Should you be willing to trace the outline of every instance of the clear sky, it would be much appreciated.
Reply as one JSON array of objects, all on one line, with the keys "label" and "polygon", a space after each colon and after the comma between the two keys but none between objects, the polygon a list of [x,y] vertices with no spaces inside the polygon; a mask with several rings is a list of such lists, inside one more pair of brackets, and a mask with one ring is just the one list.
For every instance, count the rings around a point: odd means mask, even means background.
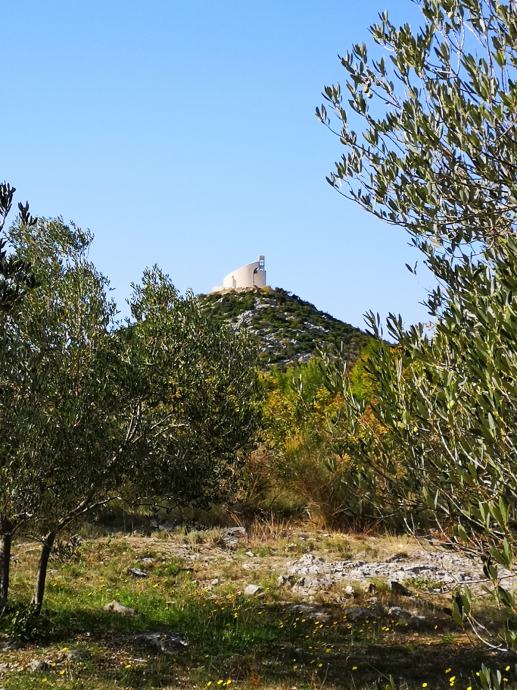
[{"label": "clear sky", "polygon": [[408,323],[426,318],[421,304],[428,278],[412,276],[403,266],[418,259],[402,230],[387,227],[333,191],[324,179],[340,152],[339,142],[313,117],[323,86],[342,77],[337,55],[346,51],[352,43],[369,39],[367,28],[379,11],[387,8],[396,20],[411,21],[417,16],[411,0],[328,0],[324,3],[306,0],[119,0],[18,0],[3,5],[0,38],[2,48],[1,177],[18,187],[17,200],[29,200],[35,215],[61,215],[95,232],[93,259],[110,279],[122,311],[131,281],[138,281],[144,267],[158,262],[181,290],[208,291],[229,271],[265,253],[269,284],[290,290],[345,321],[363,326],[362,314],[367,310],[400,312]]}]

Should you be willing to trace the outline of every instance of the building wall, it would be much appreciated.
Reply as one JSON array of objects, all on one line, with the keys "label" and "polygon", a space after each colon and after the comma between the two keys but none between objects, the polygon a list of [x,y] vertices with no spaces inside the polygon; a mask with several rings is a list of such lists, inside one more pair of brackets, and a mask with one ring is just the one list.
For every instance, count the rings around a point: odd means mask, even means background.
[{"label": "building wall", "polygon": [[[265,260],[264,256],[260,256],[258,260],[238,268],[226,275],[223,281],[222,289],[236,289],[251,288],[255,287],[259,288],[266,287],[266,279]],[[221,289],[222,288],[215,288],[214,291]]]}]

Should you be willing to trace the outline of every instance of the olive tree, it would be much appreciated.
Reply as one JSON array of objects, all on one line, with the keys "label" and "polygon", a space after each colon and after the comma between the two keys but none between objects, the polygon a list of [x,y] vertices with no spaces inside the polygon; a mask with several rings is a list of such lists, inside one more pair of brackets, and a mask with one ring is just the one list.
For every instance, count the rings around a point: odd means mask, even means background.
[{"label": "olive tree", "polygon": [[135,459],[132,464],[135,469],[133,488],[141,501],[176,505],[211,502],[231,495],[239,469],[255,437],[259,419],[259,394],[255,348],[244,333],[235,332],[226,324],[216,320],[202,308],[202,303],[190,292],[183,296],[179,294],[166,274],[156,267],[145,271],[141,283],[134,286],[130,303],[132,318],[125,332],[129,356],[135,371],[134,377],[141,383],[141,412],[139,442],[134,444]]},{"label": "olive tree", "polygon": [[[366,472],[389,476],[396,448],[405,471],[393,481],[393,497],[409,521],[433,518],[451,543],[481,557],[487,578],[493,581],[495,596],[511,621],[515,604],[513,596],[501,583],[499,565],[511,570],[516,540],[515,513],[517,502],[517,389],[517,316],[514,296],[517,285],[517,246],[515,238],[517,203],[517,16],[514,3],[497,0],[418,0],[423,16],[421,28],[395,27],[385,12],[371,29],[376,54],[371,58],[365,45],[359,44],[340,60],[347,73],[346,90],[337,85],[324,88],[326,104],[317,110],[318,117],[337,134],[345,150],[328,180],[340,192],[386,222],[406,229],[437,279],[438,287],[430,292],[426,302],[434,323],[431,333],[420,325],[405,330],[400,318],[390,314],[387,328],[398,347],[377,349],[368,365],[376,382],[377,400],[371,408],[384,433],[376,433],[364,422],[361,403],[348,394],[349,423],[361,429],[361,443],[349,449],[363,459]],[[457,593],[453,608],[456,620],[468,620],[477,636],[495,648],[516,648],[516,637],[509,624],[501,638],[493,640],[472,614],[471,595],[467,588]],[[381,336],[379,318],[371,313],[368,318],[372,330]]]},{"label": "olive tree", "polygon": [[[317,109],[317,116],[337,134],[345,150],[327,180],[339,191],[387,223],[403,227],[426,253],[442,254],[448,250],[496,244],[515,230],[516,126],[517,15],[514,2],[500,0],[416,0],[423,17],[422,27],[413,31],[409,24],[397,28],[383,12],[379,22],[370,28],[373,43],[379,48],[371,59],[366,44],[357,44],[340,60],[348,76],[344,90],[339,84],[325,87],[326,106]],[[349,120],[359,122],[358,132],[353,130]]]},{"label": "olive tree", "polygon": [[[4,320],[8,312],[12,312],[15,306],[19,304],[21,298],[26,291],[34,286],[34,277],[28,264],[7,251],[7,238],[0,237],[0,389],[4,387],[9,378],[7,350],[12,350],[12,345],[9,341],[8,329],[4,329]],[[2,504],[0,504],[0,616],[5,609],[8,595],[11,546],[14,526],[7,515]],[[5,182],[0,184],[0,234],[4,227],[12,206],[15,190],[12,186]],[[19,222],[28,227],[34,226],[36,219],[30,215],[28,203],[24,205],[20,203],[18,207],[19,211]]]},{"label": "olive tree", "polygon": [[[0,309],[4,311],[11,308],[20,298],[26,289],[34,286],[34,278],[27,263],[20,260],[7,250],[7,241],[5,237],[0,237]],[[4,181],[0,186],[0,234],[4,229],[5,223],[11,210],[14,196],[16,189]],[[28,202],[24,205],[19,202],[18,206],[19,214],[19,222],[27,226],[33,226],[37,220],[30,214]]]},{"label": "olive tree", "polygon": [[109,497],[122,481],[122,450],[130,440],[138,412],[131,391],[131,378],[126,383],[124,363],[111,332],[114,326],[115,307],[107,293],[107,281],[87,259],[91,234],[57,220],[39,220],[35,225],[17,224],[10,229],[10,241],[17,258],[31,265],[39,285],[24,297],[23,308],[8,314],[3,324],[8,344],[4,352],[5,380],[1,391],[0,506],[12,533],[24,527],[41,540],[42,548],[34,599],[36,610],[41,609],[48,559],[56,536],[67,524]]},{"label": "olive tree", "polygon": [[[456,620],[467,619],[478,636],[494,648],[514,648],[516,637],[510,624],[514,617],[515,599],[503,582],[513,568],[516,544],[517,472],[517,347],[517,305],[513,296],[517,287],[517,239],[511,237],[505,247],[499,247],[496,260],[491,252],[486,255],[493,263],[474,267],[467,261],[457,268],[454,288],[444,294],[440,314],[431,335],[419,325],[405,331],[398,317],[389,316],[388,331],[398,344],[396,348],[382,347],[372,353],[368,366],[377,383],[377,398],[370,407],[374,415],[365,415],[365,404],[353,396],[345,378],[346,450],[354,459],[359,472],[348,481],[379,507],[380,513],[400,514],[411,528],[419,530],[432,522],[442,531],[442,540],[481,559],[486,577],[494,586],[493,591],[506,616],[508,624],[502,635],[493,636],[474,616],[469,588],[457,592],[453,609]],[[391,479],[389,497],[376,493],[379,477]],[[370,313],[369,320],[372,331],[381,336],[382,331],[375,316]]]},{"label": "olive tree", "polygon": [[117,497],[155,504],[164,498],[180,503],[209,500],[227,493],[256,427],[256,376],[253,356],[246,340],[205,315],[193,295],[181,297],[159,270],[146,271],[142,285],[135,288],[131,305],[134,321],[123,325],[117,322],[115,304],[108,298],[108,283],[87,258],[92,235],[60,219],[42,220],[30,227],[18,223],[11,229],[10,240],[18,258],[30,262],[40,286],[25,297],[22,310],[5,320],[11,345],[7,352],[9,378],[1,392],[0,481],[0,503],[13,531],[23,529],[42,543],[33,601],[35,613],[40,613],[43,601],[48,563],[57,535],[70,524]]}]

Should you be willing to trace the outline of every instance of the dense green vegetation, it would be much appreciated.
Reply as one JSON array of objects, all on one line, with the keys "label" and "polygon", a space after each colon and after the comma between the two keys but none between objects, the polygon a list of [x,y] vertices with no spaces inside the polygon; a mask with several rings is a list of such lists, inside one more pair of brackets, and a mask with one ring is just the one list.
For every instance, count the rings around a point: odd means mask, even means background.
[{"label": "dense green vegetation", "polygon": [[41,611],[49,559],[59,533],[84,519],[92,511],[117,499],[131,506],[192,503],[220,499],[231,491],[235,476],[254,437],[258,419],[258,390],[254,351],[246,337],[203,314],[194,295],[180,296],[166,275],[156,268],[145,270],[141,284],[133,285],[130,320],[117,323],[115,305],[109,297],[107,281],[87,258],[92,235],[58,218],[27,223],[21,219],[9,229],[9,243],[16,266],[30,266],[38,286],[16,298],[0,317],[1,376],[0,397],[0,612],[8,606],[11,548],[14,537],[28,534],[42,543],[33,601],[35,615]]},{"label": "dense green vegetation", "polygon": [[[23,295],[26,290],[34,286],[34,278],[28,265],[15,256],[8,253],[5,238],[1,237],[0,242],[0,309],[5,310],[10,309]],[[0,232],[3,230],[12,207],[14,196],[16,190],[9,183],[0,183]],[[19,221],[22,225],[33,226],[37,219],[30,215],[28,202],[24,206],[20,201],[18,205],[19,215]]]},{"label": "dense green vegetation", "polygon": [[342,356],[350,363],[354,362],[369,340],[369,336],[359,329],[341,321],[324,312],[319,311],[314,305],[280,288],[267,288],[255,291],[234,291],[223,294],[212,294],[199,297],[208,312],[241,328],[243,327],[257,338],[260,351],[260,361],[264,366],[277,365],[284,366],[293,363],[306,361],[320,349],[332,349],[340,351]]},{"label": "dense green vegetation", "polygon": [[[365,407],[345,388],[344,397],[349,416],[349,453],[357,459],[372,482],[368,493],[375,502],[378,477],[395,477],[387,513],[397,509],[413,525],[432,519],[446,542],[481,557],[495,596],[506,617],[506,633],[496,638],[474,616],[469,587],[458,589],[453,610],[456,619],[464,621],[493,649],[517,649],[515,597],[502,578],[501,567],[512,569],[517,542],[515,528],[517,453],[517,314],[514,295],[517,284],[517,86],[517,17],[514,3],[495,0],[422,0],[423,24],[419,31],[394,26],[385,12],[371,31],[374,43],[382,49],[383,56],[370,57],[366,45],[358,44],[342,58],[349,101],[339,85],[324,88],[333,119],[323,105],[316,113],[338,136],[344,151],[328,181],[371,213],[407,231],[440,285],[428,295],[427,306],[435,324],[430,334],[420,325],[405,331],[398,316],[388,318],[388,330],[398,345],[391,351],[379,347],[370,360],[369,369],[378,389],[370,411],[383,433],[364,420]],[[380,321],[373,314],[368,318],[373,332],[381,335]],[[348,121],[352,112],[360,126],[354,131]]]},{"label": "dense green vegetation", "polygon": [[[337,320],[283,290],[240,291],[205,296],[179,295],[167,275],[154,266],[132,290],[130,319],[119,323],[106,279],[87,258],[93,236],[59,219],[33,219],[25,205],[0,246],[0,625],[8,639],[55,641],[70,634],[113,643],[138,644],[137,632],[170,628],[189,637],[192,651],[174,680],[167,654],[158,654],[154,672],[145,658],[134,672],[129,657],[115,675],[99,673],[96,665],[67,678],[70,688],[163,687],[172,682],[209,687],[238,682],[244,687],[357,687],[356,645],[376,665],[361,677],[362,686],[380,676],[383,687],[394,689],[398,680],[455,687],[452,671],[469,639],[476,641],[476,663],[490,651],[490,666],[473,676],[471,661],[460,663],[464,687],[500,690],[509,680],[517,648],[517,595],[515,589],[517,481],[517,16],[514,2],[499,0],[417,0],[423,14],[420,28],[394,26],[385,12],[371,29],[372,48],[357,43],[341,60],[346,84],[326,87],[318,118],[336,134],[343,152],[327,181],[370,213],[405,231],[437,282],[425,300],[433,327],[405,327],[394,313],[387,319],[388,344],[378,315],[367,315],[370,335]],[[417,627],[403,638],[382,604],[398,604],[397,596],[420,596],[381,581],[367,582],[367,589],[327,593],[329,630],[319,644],[322,627],[303,614],[294,617],[285,596],[298,602],[294,585],[304,586],[304,575],[272,578],[272,566],[244,560],[307,553],[314,568],[331,531],[289,542],[293,529],[281,520],[303,519],[324,529],[362,530],[363,557],[368,561],[366,530],[409,532],[441,543],[435,555],[469,556],[484,575],[484,589],[465,583],[453,588],[451,605],[426,603],[435,618],[422,647]],[[77,525],[87,530],[86,516],[114,503],[122,515],[170,517],[178,506],[188,507],[195,521],[211,507],[222,522],[248,521],[262,535],[225,560],[228,543],[219,533],[200,563],[190,550],[188,563],[175,550],[145,555],[161,539],[143,540],[137,551],[96,538],[76,560],[54,568],[49,620],[42,613],[48,563],[66,551],[60,538]],[[369,595],[362,626],[342,617],[349,600]],[[108,594],[139,610],[117,619],[103,609]],[[14,189],[0,186],[0,231],[11,208]],[[29,688],[34,676],[9,673],[8,688]],[[261,586],[245,600],[241,591],[253,573]],[[146,573],[128,571],[137,554],[151,565]],[[358,550],[341,543],[343,559],[358,558]],[[55,672],[39,680],[64,688]],[[407,559],[407,541],[389,558]],[[410,670],[386,659],[398,653]],[[416,576],[412,587],[425,590],[426,582]],[[196,530],[190,546],[206,539]],[[447,647],[447,660],[431,648]],[[37,556],[29,556],[32,543],[40,544]],[[35,575],[36,587],[31,598],[29,580]],[[379,613],[370,626],[371,606]],[[314,650],[331,655],[322,662]],[[430,679],[417,674],[423,664]]]}]

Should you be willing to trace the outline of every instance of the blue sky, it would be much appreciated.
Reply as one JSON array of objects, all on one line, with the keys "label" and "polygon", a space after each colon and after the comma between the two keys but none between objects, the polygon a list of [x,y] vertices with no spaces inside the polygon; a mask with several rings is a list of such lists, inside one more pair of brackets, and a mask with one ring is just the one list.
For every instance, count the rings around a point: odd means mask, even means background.
[{"label": "blue sky", "polygon": [[417,16],[410,0],[383,0],[310,2],[306,0],[145,0],[90,0],[81,3],[64,0],[18,0],[3,7],[0,33],[3,57],[2,147],[0,176],[18,187],[17,200],[29,199],[34,214],[60,215],[94,231],[93,260],[109,277],[122,310],[132,281],[138,281],[144,267],[158,262],[181,290],[208,291],[232,269],[265,253],[269,284],[290,290],[344,320],[360,326],[365,310],[400,312],[408,323],[427,318],[421,302],[428,278],[411,275],[403,266],[418,259],[402,230],[387,227],[333,191],[324,180],[340,152],[339,142],[313,117],[323,86],[342,77],[337,57],[357,41],[368,41],[367,27],[384,8],[397,20],[410,21]]}]

